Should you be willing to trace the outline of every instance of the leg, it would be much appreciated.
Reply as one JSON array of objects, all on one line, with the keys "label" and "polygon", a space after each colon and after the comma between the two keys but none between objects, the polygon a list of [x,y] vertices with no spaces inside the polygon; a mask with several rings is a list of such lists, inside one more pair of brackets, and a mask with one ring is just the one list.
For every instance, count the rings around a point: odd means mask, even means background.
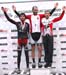
[{"label": "leg", "polygon": [[29,67],[29,59],[28,48],[29,47],[25,46],[24,47],[25,51],[24,49],[25,53],[26,63],[27,68],[25,70],[23,74],[27,75],[27,73],[28,75],[30,70]]},{"label": "leg", "polygon": [[37,67],[35,65],[35,42],[32,37],[32,36],[31,34],[30,40],[32,53],[31,52],[32,56],[32,62],[33,60],[32,68],[33,68]]},{"label": "leg", "polygon": [[51,67],[52,61],[53,48],[53,37],[48,35],[47,38],[47,51],[45,51],[46,61],[46,63],[44,67],[47,68],[47,67]]},{"label": "leg", "polygon": [[42,52],[42,36],[40,34],[39,40],[37,42],[38,54],[38,67],[41,68],[42,66],[41,62]]},{"label": "leg", "polygon": [[18,51],[17,62],[17,66],[20,71],[20,65],[21,59],[21,55],[22,49],[21,51],[22,47],[20,46],[18,46]]},{"label": "leg", "polygon": [[47,55],[48,51],[48,40],[47,36],[44,36],[43,39],[43,43],[45,55],[44,59],[47,64],[48,53]]},{"label": "leg", "polygon": [[[35,59],[35,44],[32,44],[32,59]],[[33,62],[35,62],[34,60]]]},{"label": "leg", "polygon": [[[48,59],[48,63],[51,64],[52,64],[53,52],[53,36],[49,36],[48,50],[49,51],[48,55],[49,53]],[[49,43],[50,43],[50,44],[49,45]]]},{"label": "leg", "polygon": [[32,53],[31,52],[32,56],[32,59],[35,64],[35,42],[32,37],[33,34],[31,34],[30,40]]},{"label": "leg", "polygon": [[35,68],[36,67],[35,62],[35,44],[32,44],[32,59],[33,61],[32,68]]},{"label": "leg", "polygon": [[42,44],[38,44],[37,48],[38,46],[38,58],[41,58],[42,54]]},{"label": "leg", "polygon": [[39,44],[37,45],[38,49],[38,56],[39,60],[38,63],[38,67],[41,68],[42,66],[41,62],[42,50],[42,44]]},{"label": "leg", "polygon": [[20,74],[21,73],[20,66],[21,58],[22,46],[20,45],[18,45],[17,54],[17,69],[12,72],[13,75],[15,73]]},{"label": "leg", "polygon": [[27,68],[29,68],[29,54],[27,49],[29,48],[25,47],[25,51],[26,61]]}]

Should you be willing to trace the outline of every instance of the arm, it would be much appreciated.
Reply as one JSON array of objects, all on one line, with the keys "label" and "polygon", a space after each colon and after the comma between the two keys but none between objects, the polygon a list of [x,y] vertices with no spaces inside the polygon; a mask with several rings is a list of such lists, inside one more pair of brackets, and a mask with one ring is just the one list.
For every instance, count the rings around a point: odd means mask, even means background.
[{"label": "arm", "polygon": [[58,5],[58,3],[56,3],[54,8],[51,10],[50,15],[51,16],[54,12],[56,9]]},{"label": "arm", "polygon": [[[57,8],[53,8],[50,13],[50,17],[56,9]],[[41,18],[44,18],[45,16],[45,14],[39,14]]]},{"label": "arm", "polygon": [[[15,12],[18,17],[21,15],[16,11],[16,8],[13,4],[12,8],[14,12]],[[27,19],[31,20],[29,19],[31,19],[31,15],[27,15],[26,18]]]},{"label": "arm", "polygon": [[14,21],[15,20],[10,19],[6,12],[4,12],[4,14],[8,21],[9,21],[14,24],[18,23]]},{"label": "arm", "polygon": [[50,16],[53,14],[56,9],[57,8],[53,8],[50,13]]},{"label": "arm", "polygon": [[63,10],[60,16],[56,18],[53,19],[52,22],[56,22],[61,20],[63,18],[66,8],[66,7],[63,7]]},{"label": "arm", "polygon": [[15,12],[17,16],[21,16],[20,15],[16,10],[16,8],[13,4],[12,8],[14,12]]},{"label": "arm", "polygon": [[2,7],[2,12],[3,10],[4,14],[8,21],[9,21],[14,24],[18,23],[14,21],[15,20],[10,19],[6,12],[7,12],[7,9]]},{"label": "arm", "polygon": [[[56,9],[58,5],[58,4],[57,2],[52,10],[51,9],[50,16],[54,13],[54,12]],[[43,18],[45,17],[45,14],[40,14],[40,17]]]},{"label": "arm", "polygon": [[15,10],[16,11],[14,11],[19,18],[20,14]]},{"label": "arm", "polygon": [[29,23],[28,25],[28,34],[29,32]]}]

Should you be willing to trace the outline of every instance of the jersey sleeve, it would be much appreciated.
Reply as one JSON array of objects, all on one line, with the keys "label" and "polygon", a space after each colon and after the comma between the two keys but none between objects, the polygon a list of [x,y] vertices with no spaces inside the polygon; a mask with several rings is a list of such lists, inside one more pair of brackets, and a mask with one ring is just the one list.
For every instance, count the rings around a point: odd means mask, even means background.
[{"label": "jersey sleeve", "polygon": [[32,20],[31,19],[31,15],[26,15],[26,19]]},{"label": "jersey sleeve", "polygon": [[17,16],[21,16],[20,15],[15,9],[14,13],[15,12]]},{"label": "jersey sleeve", "polygon": [[39,14],[40,18],[41,19],[45,17],[45,14]]},{"label": "jersey sleeve", "polygon": [[50,13],[50,16],[53,14],[56,9],[57,8],[53,8]]},{"label": "jersey sleeve", "polygon": [[41,21],[42,25],[44,25],[44,19],[43,17]]},{"label": "jersey sleeve", "polygon": [[[56,9],[57,8],[53,8],[50,13],[50,15],[52,15]],[[41,19],[45,17],[45,14],[39,14]]]},{"label": "jersey sleeve", "polygon": [[52,22],[56,22],[61,20],[63,18],[65,11],[62,11],[61,15],[58,17],[53,19]]},{"label": "jersey sleeve", "polygon": [[29,25],[28,23],[28,27],[27,30],[29,34]]},{"label": "jersey sleeve", "polygon": [[9,21],[14,24],[18,23],[16,22],[10,18],[9,17],[5,11],[4,14],[8,21]]},{"label": "jersey sleeve", "polygon": [[28,34],[29,32],[29,27],[30,23],[29,19],[25,19],[27,20],[25,21],[27,24],[28,25],[27,28]]},{"label": "jersey sleeve", "polygon": [[24,21],[30,25],[30,23],[29,19],[27,19]]}]

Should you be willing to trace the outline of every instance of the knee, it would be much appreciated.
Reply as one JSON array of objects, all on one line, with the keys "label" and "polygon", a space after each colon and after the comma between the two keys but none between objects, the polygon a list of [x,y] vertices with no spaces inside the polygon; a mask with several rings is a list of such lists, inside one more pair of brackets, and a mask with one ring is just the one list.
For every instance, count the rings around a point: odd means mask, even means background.
[{"label": "knee", "polygon": [[35,45],[32,45],[32,49],[35,49]]},{"label": "knee", "polygon": [[42,45],[39,45],[38,48],[39,51],[42,51]]}]

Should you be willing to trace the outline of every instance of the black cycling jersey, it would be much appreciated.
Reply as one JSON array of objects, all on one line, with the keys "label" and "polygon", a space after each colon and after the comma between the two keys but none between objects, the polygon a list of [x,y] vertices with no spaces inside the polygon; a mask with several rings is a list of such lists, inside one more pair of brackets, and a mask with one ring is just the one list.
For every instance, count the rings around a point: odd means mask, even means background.
[{"label": "black cycling jersey", "polygon": [[5,16],[6,16],[7,20],[16,25],[18,33],[18,38],[28,38],[29,29],[29,25],[26,21],[23,26],[21,22],[15,22],[14,20],[10,19],[6,12],[4,12]]}]

